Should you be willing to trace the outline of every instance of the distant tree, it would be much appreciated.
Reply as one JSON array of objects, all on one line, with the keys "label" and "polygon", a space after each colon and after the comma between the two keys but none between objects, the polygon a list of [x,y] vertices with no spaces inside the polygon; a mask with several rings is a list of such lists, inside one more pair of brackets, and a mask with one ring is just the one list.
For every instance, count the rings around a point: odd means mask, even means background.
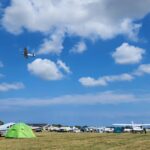
[{"label": "distant tree", "polygon": [[79,129],[83,128],[82,127],[78,125],[74,126]]},{"label": "distant tree", "polygon": [[0,120],[0,125],[3,125],[5,123],[1,121]]},{"label": "distant tree", "polygon": [[52,124],[52,126],[58,127],[62,127],[62,125],[60,124]]},{"label": "distant tree", "polygon": [[89,126],[86,125],[84,126],[81,127],[83,128],[87,128]]}]

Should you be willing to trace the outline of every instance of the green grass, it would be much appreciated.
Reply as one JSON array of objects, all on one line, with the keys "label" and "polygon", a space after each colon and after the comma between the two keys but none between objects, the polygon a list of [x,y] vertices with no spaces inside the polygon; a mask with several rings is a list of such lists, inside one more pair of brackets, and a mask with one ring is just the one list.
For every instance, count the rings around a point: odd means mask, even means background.
[{"label": "green grass", "polygon": [[150,148],[150,134],[116,134],[102,133],[104,134],[96,133],[56,133],[45,132],[37,134],[37,138],[31,139],[10,139],[0,138],[0,150],[149,150]]}]

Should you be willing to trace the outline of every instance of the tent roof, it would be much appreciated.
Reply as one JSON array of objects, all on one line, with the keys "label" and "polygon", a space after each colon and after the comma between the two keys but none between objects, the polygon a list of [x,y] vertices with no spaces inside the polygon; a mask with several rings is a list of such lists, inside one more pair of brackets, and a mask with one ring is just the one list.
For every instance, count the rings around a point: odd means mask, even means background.
[{"label": "tent roof", "polygon": [[23,123],[18,123],[14,125],[9,129],[8,130],[5,137],[10,138],[34,138],[35,136],[31,128],[27,125]]}]

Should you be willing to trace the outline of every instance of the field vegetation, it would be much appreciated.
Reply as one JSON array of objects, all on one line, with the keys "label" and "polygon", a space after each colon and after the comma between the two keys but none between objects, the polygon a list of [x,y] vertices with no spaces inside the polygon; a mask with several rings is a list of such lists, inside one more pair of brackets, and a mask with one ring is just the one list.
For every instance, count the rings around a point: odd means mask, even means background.
[{"label": "field vegetation", "polygon": [[0,138],[0,150],[149,150],[150,148],[150,134],[138,134],[124,133],[120,134],[106,133],[99,134],[101,133],[61,133],[41,132],[43,133],[38,133],[36,138],[30,139],[12,139]]}]

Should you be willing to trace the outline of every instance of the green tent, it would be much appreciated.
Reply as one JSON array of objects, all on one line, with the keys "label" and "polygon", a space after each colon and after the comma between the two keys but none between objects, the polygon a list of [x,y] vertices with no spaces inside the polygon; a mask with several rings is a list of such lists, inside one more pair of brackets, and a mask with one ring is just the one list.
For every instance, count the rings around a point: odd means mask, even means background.
[{"label": "green tent", "polygon": [[14,125],[9,129],[8,130],[5,137],[8,138],[32,138],[36,137],[33,132],[31,128],[27,125],[23,123],[18,123]]}]

